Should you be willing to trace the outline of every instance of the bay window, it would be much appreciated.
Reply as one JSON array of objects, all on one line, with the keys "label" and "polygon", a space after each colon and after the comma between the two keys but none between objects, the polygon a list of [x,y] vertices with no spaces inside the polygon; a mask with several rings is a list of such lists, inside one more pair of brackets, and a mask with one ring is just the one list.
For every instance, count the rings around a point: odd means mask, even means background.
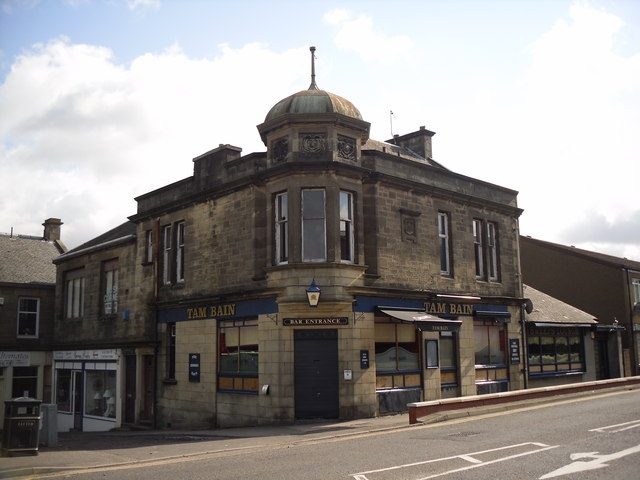
[{"label": "bay window", "polygon": [[302,262],[321,262],[326,261],[326,227],[325,204],[325,191],[320,189],[308,189],[302,191]]}]

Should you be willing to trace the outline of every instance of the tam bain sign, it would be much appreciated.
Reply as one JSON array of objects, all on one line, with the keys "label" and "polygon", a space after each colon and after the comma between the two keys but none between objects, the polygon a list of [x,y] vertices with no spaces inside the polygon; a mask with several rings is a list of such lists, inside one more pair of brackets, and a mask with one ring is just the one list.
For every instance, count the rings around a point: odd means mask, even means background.
[{"label": "tam bain sign", "polygon": [[465,315],[469,316],[473,315],[474,305],[472,304],[460,304],[444,302],[425,302],[425,313],[435,315]]},{"label": "tam bain sign", "polygon": [[211,318],[236,316],[236,304],[231,303],[229,304],[223,304],[206,306],[192,307],[185,309],[188,320],[204,319]]}]

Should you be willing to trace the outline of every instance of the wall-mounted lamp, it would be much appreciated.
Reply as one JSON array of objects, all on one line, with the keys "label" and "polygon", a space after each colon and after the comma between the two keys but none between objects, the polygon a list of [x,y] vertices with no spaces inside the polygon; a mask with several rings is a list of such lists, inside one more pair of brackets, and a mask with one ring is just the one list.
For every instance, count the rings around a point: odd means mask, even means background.
[{"label": "wall-mounted lamp", "polygon": [[314,278],[311,284],[306,290],[308,301],[310,307],[317,307],[319,299],[321,293],[321,289],[317,286]]}]

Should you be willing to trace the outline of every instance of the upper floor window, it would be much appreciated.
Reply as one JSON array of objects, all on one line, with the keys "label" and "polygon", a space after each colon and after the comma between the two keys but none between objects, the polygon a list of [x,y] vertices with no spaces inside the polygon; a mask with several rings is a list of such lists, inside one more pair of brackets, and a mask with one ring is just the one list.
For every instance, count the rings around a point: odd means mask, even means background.
[{"label": "upper floor window", "polygon": [[474,219],[473,222],[474,254],[475,256],[475,270],[476,278],[480,279],[485,278],[484,251],[483,237],[482,226],[482,221]]},{"label": "upper floor window", "polygon": [[492,222],[487,222],[487,259],[488,275],[490,280],[497,281],[498,279],[498,267],[497,234],[497,228],[496,224]]},{"label": "upper floor window", "polygon": [[451,275],[451,268],[450,243],[449,228],[449,213],[439,212],[438,215],[438,228],[439,242],[440,264],[440,273],[443,275]]},{"label": "upper floor window", "polygon": [[165,285],[184,282],[185,276],[185,222],[180,222],[174,225],[165,225],[162,229],[162,241],[163,239],[162,249],[163,253],[162,258],[162,283]]},{"label": "upper floor window", "polygon": [[318,262],[326,261],[326,227],[325,204],[325,191],[320,189],[310,189],[306,190],[302,190],[302,262]]},{"label": "upper floor window", "polygon": [[640,302],[640,279],[633,279],[632,282],[632,289],[633,293],[634,303],[635,304]]},{"label": "upper floor window", "polygon": [[473,231],[475,263],[476,278],[482,280],[499,281],[499,250],[497,225],[493,222],[484,222],[483,220],[473,219]]},{"label": "upper floor window", "polygon": [[353,217],[353,194],[342,191],[340,193],[340,248],[341,260],[347,262],[354,262],[355,258],[354,253],[354,240]]},{"label": "upper floor window", "polygon": [[162,280],[165,285],[171,283],[171,261],[172,239],[172,225],[167,225],[163,227],[163,257]]},{"label": "upper floor window", "polygon": [[84,288],[85,284],[84,277],[84,269],[83,268],[70,271],[65,273],[65,318],[78,318],[83,316],[84,306]]},{"label": "upper floor window", "polygon": [[40,298],[34,298],[20,297],[18,303],[18,316],[17,337],[38,338],[39,320],[39,316]]},{"label": "upper floor window", "polygon": [[103,262],[102,266],[103,298],[103,313],[106,315],[112,315],[118,313],[118,268],[119,264],[118,259],[113,259],[108,261]]},{"label": "upper floor window", "polygon": [[154,255],[154,234],[153,230],[146,230],[145,247],[145,263],[152,263]]},{"label": "upper floor window", "polygon": [[177,248],[175,261],[176,265],[176,282],[184,282],[184,270],[185,248],[185,226],[184,222],[177,223],[176,242],[176,248]]},{"label": "upper floor window", "polygon": [[288,259],[288,193],[282,193],[275,196],[275,264],[287,263]]}]

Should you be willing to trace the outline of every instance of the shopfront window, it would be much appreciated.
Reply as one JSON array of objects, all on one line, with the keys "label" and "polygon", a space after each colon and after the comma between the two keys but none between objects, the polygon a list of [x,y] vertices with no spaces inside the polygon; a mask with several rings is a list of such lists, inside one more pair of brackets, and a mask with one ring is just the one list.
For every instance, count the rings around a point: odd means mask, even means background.
[{"label": "shopfront window", "polygon": [[393,323],[388,318],[376,318],[375,329],[375,352],[377,383],[377,388],[390,388],[419,387],[421,383],[420,376],[419,343],[418,333],[413,325]]},{"label": "shopfront window", "polygon": [[37,390],[38,370],[38,366],[20,367],[14,366],[13,371],[12,398],[25,396],[29,397],[36,398],[38,393]]},{"label": "shopfront window", "polygon": [[458,385],[457,366],[457,350],[455,332],[440,332],[440,356],[441,386],[444,387],[454,387]]},{"label": "shopfront window", "polygon": [[116,371],[94,370],[87,370],[85,382],[85,415],[115,418],[116,414],[116,400],[117,396]]},{"label": "shopfront window", "polygon": [[585,364],[583,338],[579,329],[571,328],[549,328],[529,327],[527,334],[527,345],[529,373],[531,376],[558,375],[585,371]]},{"label": "shopfront window", "polygon": [[256,319],[234,320],[221,321],[219,325],[219,390],[258,393],[258,323]]},{"label": "shopfront window", "polygon": [[474,321],[475,357],[476,381],[479,394],[486,393],[494,393],[508,390],[508,369],[506,363],[506,330],[503,322],[492,320],[486,320],[484,321]]}]

